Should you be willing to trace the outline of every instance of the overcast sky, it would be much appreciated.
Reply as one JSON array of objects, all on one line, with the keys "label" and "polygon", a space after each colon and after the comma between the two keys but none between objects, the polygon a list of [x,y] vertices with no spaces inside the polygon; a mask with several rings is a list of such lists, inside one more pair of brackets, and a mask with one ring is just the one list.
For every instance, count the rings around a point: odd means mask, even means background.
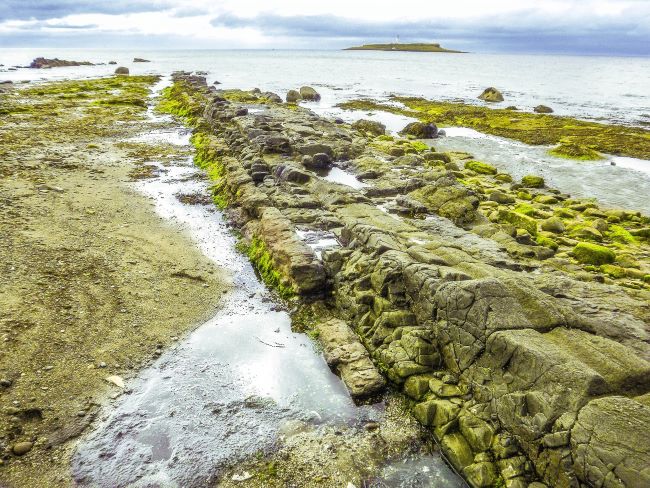
[{"label": "overcast sky", "polygon": [[572,53],[650,55],[650,0],[326,0],[322,2],[299,0],[0,0],[0,47],[27,47],[250,48],[339,48],[367,42],[389,42],[399,35],[402,42],[424,41],[439,42],[447,47],[477,52],[561,52]]}]

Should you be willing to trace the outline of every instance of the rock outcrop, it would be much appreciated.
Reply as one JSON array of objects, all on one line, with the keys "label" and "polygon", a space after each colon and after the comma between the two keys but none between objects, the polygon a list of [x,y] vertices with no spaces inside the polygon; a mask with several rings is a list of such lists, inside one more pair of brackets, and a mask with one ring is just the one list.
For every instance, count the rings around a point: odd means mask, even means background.
[{"label": "rock outcrop", "polygon": [[488,87],[490,88],[486,88],[478,98],[487,102],[501,102],[505,100],[501,92],[497,89],[493,87]]},{"label": "rock outcrop", "polygon": [[[184,104],[182,114],[197,119],[197,161],[214,175],[214,198],[225,204],[234,223],[243,231],[251,258],[269,284],[295,296],[304,311],[320,305],[310,326],[321,342],[326,360],[357,398],[376,394],[387,380],[411,399],[413,414],[438,441],[445,456],[473,487],[503,486],[512,487],[640,487],[649,484],[650,448],[650,295],[643,277],[648,264],[634,248],[625,253],[636,268],[624,268],[625,260],[611,250],[611,242],[633,238],[637,249],[645,250],[647,218],[633,212],[605,213],[589,201],[579,201],[545,187],[542,178],[513,183],[511,177],[462,153],[441,154],[418,141],[392,138],[370,124],[351,126],[323,119],[308,111],[258,98],[263,110],[251,115],[225,92],[215,95],[200,77],[176,76],[177,101]],[[302,237],[308,232],[326,234],[334,244],[318,251]],[[640,271],[636,278],[603,278],[607,266]],[[598,245],[569,235],[590,228],[604,236]],[[329,165],[352,179],[327,177]]]},{"label": "rock outcrop", "polygon": [[51,59],[40,57],[34,59],[29,66],[31,68],[38,69],[42,69],[60,67],[83,66],[93,66],[94,64],[90,62],[86,61],[77,61],[63,60],[56,58]]}]

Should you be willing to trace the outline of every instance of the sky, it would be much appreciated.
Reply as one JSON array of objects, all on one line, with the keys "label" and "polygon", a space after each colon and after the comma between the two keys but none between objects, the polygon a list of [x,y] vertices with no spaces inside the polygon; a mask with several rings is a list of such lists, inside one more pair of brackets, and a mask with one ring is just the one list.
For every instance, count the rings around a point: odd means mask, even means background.
[{"label": "sky", "polygon": [[401,42],[438,42],[449,48],[476,52],[552,53],[639,55],[650,56],[650,0],[350,0],[326,0],[322,2],[299,0],[0,0],[0,47],[186,48],[243,49],[337,49],[370,42],[392,42],[398,35]]}]

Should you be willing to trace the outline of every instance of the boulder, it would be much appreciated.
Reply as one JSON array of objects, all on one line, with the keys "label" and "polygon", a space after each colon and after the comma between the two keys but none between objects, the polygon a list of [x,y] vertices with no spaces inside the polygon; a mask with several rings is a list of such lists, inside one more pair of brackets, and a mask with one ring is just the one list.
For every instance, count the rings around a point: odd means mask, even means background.
[{"label": "boulder", "polygon": [[400,135],[408,135],[413,136],[419,139],[429,139],[436,138],[438,134],[438,130],[437,126],[433,123],[412,122],[410,123],[400,131]]},{"label": "boulder", "polygon": [[616,255],[614,251],[604,246],[585,242],[580,242],[573,248],[573,256],[580,262],[584,264],[598,265],[609,264],[613,263],[616,259]]},{"label": "boulder", "polygon": [[485,89],[481,95],[480,94],[478,98],[484,101],[489,102],[501,102],[505,100],[501,92],[497,89],[493,87],[490,87]]},{"label": "boulder", "polygon": [[511,204],[515,202],[515,198],[513,196],[497,190],[492,192],[489,197],[489,201],[496,202],[502,204]]},{"label": "boulder", "polygon": [[365,119],[360,119],[351,124],[352,128],[359,131],[371,134],[375,136],[385,135],[386,128],[385,125],[379,122]]},{"label": "boulder", "polygon": [[323,354],[328,365],[338,373],[353,397],[358,398],[368,397],[382,390],[386,384],[385,380],[372,361],[366,349],[361,343],[358,337],[343,320],[333,319],[328,321],[317,324],[315,328],[318,332],[318,339],[323,348]]},{"label": "boulder", "polygon": [[472,160],[471,161],[467,161],[464,165],[465,168],[480,174],[491,175],[495,175],[499,172],[495,167],[489,164],[478,161]]},{"label": "boulder", "polygon": [[320,101],[321,95],[312,87],[308,86],[304,86],[300,88],[299,93],[303,100],[310,101]]},{"label": "boulder", "polygon": [[318,153],[311,156],[306,154],[302,159],[302,163],[307,169],[314,170],[324,170],[332,168],[332,159],[328,154],[324,153]]},{"label": "boulder", "polygon": [[129,69],[126,67],[119,67],[117,68],[116,68],[114,73],[117,75],[129,75]]},{"label": "boulder", "polygon": [[115,65],[118,63],[115,61],[109,61],[108,64],[111,65]]},{"label": "boulder", "polygon": [[147,63],[151,61],[146,59],[145,59],[137,57],[136,56],[133,60],[134,63]]},{"label": "boulder", "polygon": [[543,178],[539,176],[533,175],[527,175],[521,178],[521,186],[528,188],[542,188],[545,186],[545,182]]},{"label": "boulder", "polygon": [[541,229],[544,231],[551,232],[556,234],[560,234],[564,232],[565,228],[564,224],[560,218],[556,217],[551,217],[541,222]]},{"label": "boulder", "polygon": [[289,103],[296,103],[303,99],[302,98],[299,92],[295,90],[289,90],[286,95],[286,102]]},{"label": "boulder", "polygon": [[539,105],[534,108],[534,112],[544,114],[549,114],[554,112],[553,109],[547,106],[543,105]]},{"label": "boulder", "polygon": [[94,64],[90,62],[86,61],[76,61],[62,60],[57,58],[51,59],[41,57],[37,57],[31,62],[29,66],[30,68],[41,69],[59,67],[84,66],[93,66]]}]

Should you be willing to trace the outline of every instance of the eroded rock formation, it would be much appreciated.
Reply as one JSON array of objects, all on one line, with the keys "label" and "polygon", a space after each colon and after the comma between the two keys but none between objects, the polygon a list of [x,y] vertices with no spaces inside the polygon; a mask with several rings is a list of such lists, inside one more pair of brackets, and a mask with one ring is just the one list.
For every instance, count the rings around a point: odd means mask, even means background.
[{"label": "eroded rock formation", "polygon": [[[411,398],[414,416],[429,429],[447,458],[472,486],[642,487],[650,485],[650,296],[645,285],[619,286],[627,282],[588,278],[577,257],[563,268],[544,263],[557,252],[538,238],[564,233],[563,222],[547,212],[537,217],[507,208],[524,186],[537,189],[539,199],[553,205],[568,198],[543,187],[537,180],[514,185],[510,177],[469,162],[467,154],[440,154],[417,141],[395,140],[374,124],[347,125],[260,97],[260,110],[252,113],[196,76],[177,75],[165,98],[183,106],[172,111],[186,117],[196,128],[197,161],[215,178],[215,200],[223,204],[248,241],[250,255],[266,281],[307,308],[314,299],[320,305],[312,326],[322,342],[326,359],[356,397],[369,396],[384,387],[384,377]],[[321,251],[303,237],[309,233],[329,238],[337,244]],[[343,184],[323,173],[331,165],[353,179]],[[489,195],[466,182],[469,175],[493,186]],[[328,162],[324,167],[309,166],[316,158]],[[645,217],[638,216],[633,225],[642,229]]]}]

